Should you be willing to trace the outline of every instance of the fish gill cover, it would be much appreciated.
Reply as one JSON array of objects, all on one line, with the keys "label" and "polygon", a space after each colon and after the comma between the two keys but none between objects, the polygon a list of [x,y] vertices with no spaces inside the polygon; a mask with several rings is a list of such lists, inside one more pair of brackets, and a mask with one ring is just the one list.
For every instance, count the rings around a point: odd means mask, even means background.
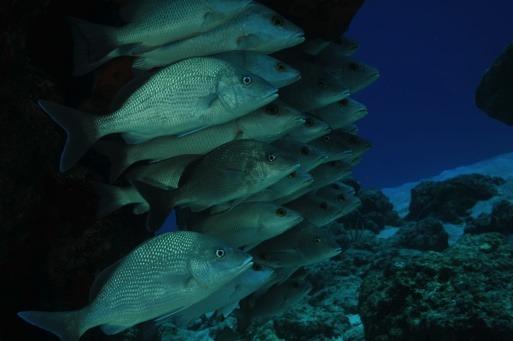
[{"label": "fish gill cover", "polygon": [[[50,1],[35,5],[22,1],[9,2],[3,12],[2,65],[4,106],[2,186],[5,192],[1,207],[3,292],[10,294],[4,303],[7,325],[0,330],[1,339],[55,339],[44,329],[64,340],[137,339],[190,339],[210,337],[262,339],[252,329],[291,309],[315,291],[304,268],[340,254],[341,250],[329,225],[361,205],[353,189],[339,182],[351,178],[350,171],[371,144],[357,136],[354,123],[368,112],[364,106],[349,97],[378,79],[378,71],[351,56],[359,45],[342,35],[362,1],[282,2],[275,1],[223,0],[189,1],[73,2]],[[174,208],[177,213],[178,231],[155,234]],[[39,328],[29,328],[21,319]]]}]

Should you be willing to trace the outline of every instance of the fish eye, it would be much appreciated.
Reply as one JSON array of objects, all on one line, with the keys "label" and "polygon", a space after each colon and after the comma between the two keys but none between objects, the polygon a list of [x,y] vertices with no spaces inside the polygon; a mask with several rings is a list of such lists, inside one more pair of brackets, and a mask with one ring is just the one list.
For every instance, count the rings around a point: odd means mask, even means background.
[{"label": "fish eye", "polygon": [[329,165],[332,167],[336,167],[337,166],[337,162],[335,161],[331,161],[333,162],[329,162]]},{"label": "fish eye", "polygon": [[357,71],[359,69],[359,65],[356,63],[352,62],[349,64],[349,68],[354,71]]},{"label": "fish eye", "polygon": [[345,197],[343,195],[339,195],[337,198],[337,200],[341,202],[345,201]]},{"label": "fish eye", "polygon": [[260,264],[254,263],[252,267],[254,269],[252,270],[258,271],[262,270],[262,266]]},{"label": "fish eye", "polygon": [[271,20],[273,25],[278,26],[283,26],[284,24],[284,20],[281,16],[275,15],[271,18]]},{"label": "fish eye", "polygon": [[344,99],[340,101],[339,100],[339,104],[344,107],[348,105],[349,104],[349,100],[348,99]]},{"label": "fish eye", "polygon": [[331,185],[332,188],[338,190],[342,188],[337,184],[336,185],[335,183]]},{"label": "fish eye", "polygon": [[326,202],[323,202],[320,204],[320,208],[324,210],[327,210],[328,208],[328,206]]},{"label": "fish eye", "polygon": [[301,150],[301,154],[305,155],[309,155],[310,153],[310,149],[307,147],[302,147]]},{"label": "fish eye", "polygon": [[219,258],[223,258],[225,255],[225,250],[221,248],[219,249],[217,249],[216,252],[216,256]]},{"label": "fish eye", "polygon": [[291,178],[295,178],[297,175],[297,173],[295,172],[293,172],[289,174],[288,177]]},{"label": "fish eye", "polygon": [[287,215],[287,211],[283,208],[278,208],[275,213],[276,213],[277,216],[283,217]]},{"label": "fish eye", "polygon": [[286,69],[286,67],[283,63],[279,62],[275,65],[275,69],[280,72],[284,72]]},{"label": "fish eye", "polygon": [[266,112],[272,115],[274,115],[278,114],[279,110],[278,106],[274,104],[271,104],[267,106],[266,105],[265,110]]},{"label": "fish eye", "polygon": [[276,160],[277,156],[275,154],[271,153],[267,155],[267,160],[270,162],[274,162],[272,161]]},{"label": "fish eye", "polygon": [[329,135],[327,135],[323,137],[323,139],[325,142],[329,142],[331,140],[331,136]]},{"label": "fish eye", "polygon": [[317,237],[314,239],[315,244],[316,243],[320,243],[321,242],[321,238]]},{"label": "fish eye", "polygon": [[260,255],[259,255],[261,259],[266,260],[268,259],[268,257],[266,253],[260,253]]},{"label": "fish eye", "polygon": [[253,80],[251,76],[243,76],[241,80],[243,85],[247,86],[251,84]]},{"label": "fish eye", "polygon": [[313,127],[315,123],[313,119],[311,118],[306,118],[305,121],[305,126],[308,127]]}]

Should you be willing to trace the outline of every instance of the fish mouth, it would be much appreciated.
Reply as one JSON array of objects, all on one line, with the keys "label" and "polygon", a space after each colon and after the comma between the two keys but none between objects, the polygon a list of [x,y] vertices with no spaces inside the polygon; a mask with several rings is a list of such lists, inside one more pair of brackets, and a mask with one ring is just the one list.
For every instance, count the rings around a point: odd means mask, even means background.
[{"label": "fish mouth", "polygon": [[295,34],[291,37],[291,41],[294,45],[298,45],[304,42],[305,41],[305,37],[304,32],[300,32]]},{"label": "fish mouth", "polygon": [[252,257],[250,257],[244,261],[240,266],[240,270],[243,271],[252,267],[254,262]]},{"label": "fish mouth", "polygon": [[354,113],[354,117],[359,118],[366,116],[368,114],[368,110],[366,109],[361,109],[359,110]]}]

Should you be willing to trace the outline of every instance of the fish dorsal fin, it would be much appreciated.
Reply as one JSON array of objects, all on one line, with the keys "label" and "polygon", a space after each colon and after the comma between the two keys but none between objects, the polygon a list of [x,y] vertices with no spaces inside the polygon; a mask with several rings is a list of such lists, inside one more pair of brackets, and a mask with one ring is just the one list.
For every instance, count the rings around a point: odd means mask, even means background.
[{"label": "fish dorsal fin", "polygon": [[117,268],[124,257],[105,268],[97,274],[90,288],[89,295],[89,300],[90,302],[94,300],[107,281],[108,281],[112,274]]}]

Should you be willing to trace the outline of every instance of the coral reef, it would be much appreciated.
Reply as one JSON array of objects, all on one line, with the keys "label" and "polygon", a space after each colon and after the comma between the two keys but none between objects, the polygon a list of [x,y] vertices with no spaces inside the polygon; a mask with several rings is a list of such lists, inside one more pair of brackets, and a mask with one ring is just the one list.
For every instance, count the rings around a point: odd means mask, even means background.
[{"label": "coral reef", "polygon": [[435,252],[428,252],[420,256],[407,259],[403,257],[384,258],[377,260],[363,281],[359,298],[359,309],[365,329],[365,336],[367,341],[380,340],[509,340],[513,332],[513,304],[512,285],[509,279],[513,274],[513,248],[500,234],[483,234],[475,236],[466,236],[452,247],[441,253]]},{"label": "coral reef", "polygon": [[394,210],[393,206],[385,195],[380,190],[362,190],[357,195],[362,203],[361,207],[350,214],[340,219],[339,221],[349,228],[359,228],[363,227],[374,232],[378,232],[383,229],[386,225],[397,226],[401,225],[401,220],[398,214]]},{"label": "coral reef", "polygon": [[409,208],[409,213],[405,219],[416,220],[431,216],[446,222],[457,224],[462,223],[462,218],[468,215],[468,210],[472,208],[478,201],[489,199],[497,194],[497,186],[505,183],[502,178],[486,176],[479,174],[469,174],[455,177],[451,179],[439,182],[427,181],[421,183],[411,190],[411,200]]},{"label": "coral reef", "polygon": [[502,200],[494,205],[491,214],[482,213],[480,216],[467,222],[465,229],[465,233],[469,233],[474,234],[490,232],[497,232],[505,234],[509,234],[513,233],[513,204],[506,200]]},{"label": "coral reef", "polygon": [[477,89],[475,97],[475,102],[477,106],[491,117],[504,123],[509,125],[513,125],[513,61],[513,44],[510,44],[504,51],[494,62],[492,66],[485,73]]},{"label": "coral reef", "polygon": [[439,221],[430,217],[421,220],[417,222],[413,222],[401,227],[393,237],[391,241],[396,247],[403,248],[409,248],[424,251],[442,251],[448,247],[448,235],[444,228],[443,224]]}]

